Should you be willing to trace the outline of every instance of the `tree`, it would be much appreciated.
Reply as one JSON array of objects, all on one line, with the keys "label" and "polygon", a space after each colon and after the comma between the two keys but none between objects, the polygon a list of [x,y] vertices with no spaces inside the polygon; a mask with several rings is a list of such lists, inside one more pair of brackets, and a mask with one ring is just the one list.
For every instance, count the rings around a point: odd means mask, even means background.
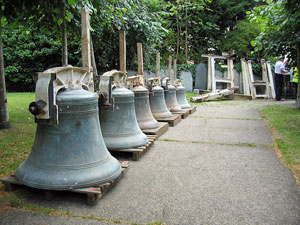
[{"label": "tree", "polygon": [[[283,55],[289,55],[293,60],[291,64],[300,68],[300,23],[299,25],[300,17],[300,2],[296,0],[278,0],[276,1],[266,0],[265,5],[257,7],[252,11],[248,13],[250,17],[250,22],[260,22],[262,30],[260,34],[252,43],[256,51],[261,51],[259,50],[264,49],[267,54],[272,57],[277,57]],[[300,109],[300,82],[298,82],[298,89],[296,102],[296,106]]]},{"label": "tree", "polygon": [[5,83],[4,64],[2,38],[2,21],[5,21],[4,19],[2,20],[2,6],[0,9],[0,16],[1,20],[0,25],[0,129],[6,129],[10,127],[8,110],[7,106],[6,87]]}]

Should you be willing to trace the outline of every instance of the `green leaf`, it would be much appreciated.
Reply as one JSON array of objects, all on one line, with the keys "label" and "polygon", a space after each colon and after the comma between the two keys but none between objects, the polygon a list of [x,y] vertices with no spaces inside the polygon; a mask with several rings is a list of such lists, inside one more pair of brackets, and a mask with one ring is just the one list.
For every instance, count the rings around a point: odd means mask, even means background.
[{"label": "green leaf", "polygon": [[58,22],[57,20],[58,25],[61,25],[63,21],[61,18],[59,20],[58,18]]},{"label": "green leaf", "polygon": [[73,6],[77,5],[75,4],[77,3],[73,0],[68,0],[68,3]]},{"label": "green leaf", "polygon": [[1,23],[2,27],[5,26],[6,22],[6,19],[3,15],[1,18]]}]

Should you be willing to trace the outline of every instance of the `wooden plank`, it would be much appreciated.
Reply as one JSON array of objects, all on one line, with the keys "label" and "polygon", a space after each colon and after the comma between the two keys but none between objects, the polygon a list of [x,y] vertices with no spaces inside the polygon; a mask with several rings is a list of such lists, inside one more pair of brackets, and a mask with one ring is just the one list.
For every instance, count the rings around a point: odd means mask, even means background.
[{"label": "wooden plank", "polygon": [[160,55],[159,51],[156,55],[156,76],[159,80],[160,78]]},{"label": "wooden plank", "polygon": [[173,127],[177,125],[181,120],[181,115],[177,114],[178,115],[174,114],[173,113],[172,117],[168,118],[157,118],[156,120],[160,122],[168,122],[170,127]]},{"label": "wooden plank", "polygon": [[211,81],[212,83],[211,78],[211,61],[209,57],[208,60],[208,70],[207,85],[207,89],[211,91],[212,86],[211,83],[212,85]]},{"label": "wooden plank", "polygon": [[216,92],[216,88],[215,73],[215,62],[214,58],[210,58],[211,62],[211,76],[212,90],[211,88],[212,92]]},{"label": "wooden plank", "polygon": [[81,32],[82,50],[82,66],[89,72],[91,72],[91,57],[90,38],[90,31],[89,14],[89,10],[86,8],[82,8],[81,11]]},{"label": "wooden plank", "polygon": [[[152,134],[157,136],[158,137],[162,136],[168,129],[169,128],[169,124],[166,122],[159,122],[159,127],[154,129],[150,129],[142,130],[145,134]],[[150,137],[148,137],[148,139],[153,139]],[[155,141],[155,138],[154,139]]]},{"label": "wooden plank", "polygon": [[142,45],[141,43],[137,43],[137,47],[138,63],[138,75],[144,75],[143,64],[143,54]]},{"label": "wooden plank", "polygon": [[172,57],[170,54],[169,58],[168,71],[168,77],[171,81],[171,73],[172,61]]},{"label": "wooden plank", "polygon": [[177,79],[177,63],[176,59],[174,59],[173,64],[173,71],[174,75],[173,73],[174,85]]},{"label": "wooden plank", "polygon": [[255,99],[256,97],[256,90],[254,86],[253,85],[254,80],[253,73],[252,69],[251,60],[248,60],[247,63],[247,75],[250,89],[251,93],[252,99]]},{"label": "wooden plank", "polygon": [[210,57],[220,59],[226,59],[229,57],[222,56],[218,56],[211,54],[202,54],[201,57]]},{"label": "wooden plank", "polygon": [[[85,188],[72,189],[68,190],[59,190],[62,191],[67,191],[76,193],[85,194],[87,195],[87,204],[92,206],[96,205],[99,200],[118,183],[127,171],[129,166],[129,162],[128,161],[124,161],[120,163],[120,164],[122,168],[121,175],[117,178],[111,181],[101,185],[97,186],[93,186]],[[25,187],[26,186],[22,184],[16,179],[17,178],[13,175],[9,177],[5,177],[0,179],[4,184],[17,185]],[[45,199],[50,200],[54,199],[57,192],[57,190],[45,190]],[[33,190],[35,189],[30,187],[28,187]]]},{"label": "wooden plank", "polygon": [[268,98],[271,97],[271,91],[268,83],[267,72],[267,67],[264,59],[261,59],[262,72],[262,76],[263,80],[266,84],[265,86],[266,88],[265,93],[266,91],[266,95],[268,95]]},{"label": "wooden plank", "polygon": [[191,114],[195,112],[197,108],[197,106],[191,106],[193,107],[189,109],[190,113]]},{"label": "wooden plank", "polygon": [[176,114],[180,114],[182,118],[182,119],[186,119],[189,115],[190,114],[190,110],[188,109],[182,109],[181,111],[173,112],[171,113]]},{"label": "wooden plank", "polygon": [[229,77],[228,77],[231,81],[231,88],[235,87],[234,86],[234,68],[233,59],[228,58],[228,73]]},{"label": "wooden plank", "polygon": [[271,67],[270,63],[268,60],[266,63],[267,67],[268,77],[270,85],[271,93],[272,98],[275,99],[275,90],[273,78]]},{"label": "wooden plank", "polygon": [[247,63],[245,59],[243,57],[241,60],[242,71],[243,85],[244,94],[246,95],[250,95],[250,87],[247,73],[248,73]]},{"label": "wooden plank", "polygon": [[120,71],[122,71],[126,74],[127,74],[126,67],[126,35],[124,30],[120,30],[119,33],[119,49],[120,65]]},{"label": "wooden plank", "polygon": [[239,89],[235,87],[234,88],[226,89],[221,90],[214,93],[211,93],[198,96],[192,97],[191,100],[193,102],[203,102],[205,101],[214,99],[223,97],[229,95],[231,95]]}]

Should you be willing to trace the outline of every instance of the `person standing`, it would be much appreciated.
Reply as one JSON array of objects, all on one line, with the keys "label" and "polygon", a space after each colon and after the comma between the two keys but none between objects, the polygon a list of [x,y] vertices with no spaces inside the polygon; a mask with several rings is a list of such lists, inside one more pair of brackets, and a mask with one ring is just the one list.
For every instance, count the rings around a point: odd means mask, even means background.
[{"label": "person standing", "polygon": [[288,59],[284,60],[284,58],[283,57],[279,57],[279,60],[276,62],[275,67],[275,90],[276,100],[279,101],[280,101],[282,96],[283,82],[283,74],[288,72],[285,68],[285,63],[287,60]]}]

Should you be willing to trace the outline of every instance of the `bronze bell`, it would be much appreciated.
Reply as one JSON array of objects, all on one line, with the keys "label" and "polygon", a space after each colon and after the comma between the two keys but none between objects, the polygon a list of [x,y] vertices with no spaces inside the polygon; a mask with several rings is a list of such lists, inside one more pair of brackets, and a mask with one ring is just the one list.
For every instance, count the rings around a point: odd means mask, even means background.
[{"label": "bronze bell", "polygon": [[172,113],[168,110],[164,96],[164,90],[163,88],[159,86],[154,86],[156,87],[153,87],[149,95],[150,106],[152,114],[156,119],[163,119],[170,118],[172,117]]},{"label": "bronze bell", "polygon": [[180,81],[176,88],[176,95],[177,101],[179,105],[182,109],[186,109],[191,108],[191,107],[188,102],[186,98],[185,88],[184,87],[181,83]]},{"label": "bronze bell", "polygon": [[[119,71],[113,70],[102,75],[100,81],[100,91],[103,96],[109,96],[105,90],[111,91],[112,102],[110,107],[105,106],[105,103],[100,106],[99,115],[101,123],[101,128],[104,140],[106,145],[109,150],[117,150],[133,148],[141,146],[146,145],[148,141],[147,137],[141,130],[138,125],[135,111],[134,100],[134,93],[123,86],[126,84],[124,83],[126,78],[125,79],[124,73]],[[111,89],[105,87],[105,80],[108,80],[111,79],[113,83]],[[109,102],[109,99],[106,100]]]},{"label": "bronze bell", "polygon": [[146,129],[153,129],[159,127],[158,123],[153,116],[150,108],[149,97],[149,92],[145,87],[141,86],[137,86],[133,88],[134,95],[135,109],[137,119],[139,127],[143,130]]},{"label": "bronze bell", "polygon": [[[176,94],[176,89],[173,85],[169,84],[168,86],[167,84],[167,90],[164,91],[166,104],[168,108],[171,112],[177,112],[182,110],[182,109],[179,105],[177,101]],[[164,80],[166,79],[168,78],[164,78]],[[163,81],[162,83],[164,83]]]},{"label": "bronze bell", "polygon": [[[149,99],[151,111],[154,118],[159,119],[163,119],[170,118],[172,117],[172,113],[168,110],[165,99],[164,94],[164,88],[160,87],[160,55],[159,51],[156,55],[156,76],[153,78],[148,79],[148,84],[147,84],[149,91]],[[167,84],[168,80],[166,80],[165,86],[167,86]]]},{"label": "bronze bell", "polygon": [[[36,188],[51,190],[65,190],[89,187],[96,185],[100,185],[113,180],[121,174],[121,168],[119,162],[111,156],[106,147],[102,138],[98,115],[98,98],[96,94],[90,91],[84,90],[81,87],[88,89],[89,84],[84,85],[80,84],[82,75],[88,73],[82,69],[68,66],[61,69],[57,68],[44,73],[39,74],[36,90],[37,102],[44,102],[41,108],[37,109],[42,104],[31,104],[30,111],[35,114],[35,118],[37,123],[36,137],[30,154],[26,160],[20,165],[16,172],[16,178],[25,185]],[[38,94],[44,91],[49,95]],[[87,83],[89,78],[92,74],[88,74]],[[79,79],[74,81],[74,76]],[[72,73],[72,77],[68,75]]]}]

